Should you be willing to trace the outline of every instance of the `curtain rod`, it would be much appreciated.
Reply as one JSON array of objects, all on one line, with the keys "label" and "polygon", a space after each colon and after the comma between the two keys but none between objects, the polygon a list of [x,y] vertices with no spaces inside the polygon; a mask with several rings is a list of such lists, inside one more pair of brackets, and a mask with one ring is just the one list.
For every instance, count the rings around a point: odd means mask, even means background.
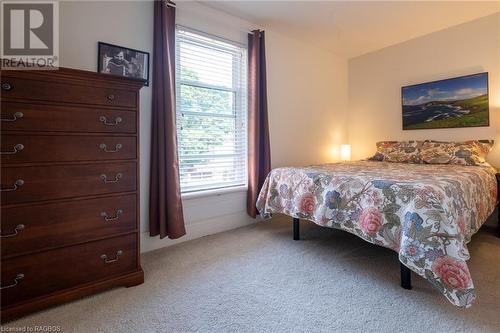
[{"label": "curtain rod", "polygon": [[[169,0],[164,0],[166,5],[167,6],[171,7],[176,8],[176,4],[173,1]],[[244,30],[244,32],[247,32],[248,34],[252,34],[255,32],[251,30]],[[259,29],[254,29],[260,31],[262,30]]]},{"label": "curtain rod", "polygon": [[[216,37],[220,39],[226,39],[213,35],[215,34],[208,33],[204,31],[177,23],[176,26],[182,29],[185,29],[195,31],[195,32],[207,35],[209,35],[212,37]],[[239,29],[239,31],[248,33],[249,34],[253,34],[254,32],[253,30],[249,30]],[[234,43],[234,41],[227,39],[225,40]],[[255,29],[261,31],[263,30],[257,29]]]}]

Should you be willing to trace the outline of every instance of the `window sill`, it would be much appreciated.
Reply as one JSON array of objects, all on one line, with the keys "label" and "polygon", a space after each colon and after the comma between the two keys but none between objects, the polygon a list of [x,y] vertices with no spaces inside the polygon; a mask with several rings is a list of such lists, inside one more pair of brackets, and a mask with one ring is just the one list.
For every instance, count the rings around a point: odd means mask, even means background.
[{"label": "window sill", "polygon": [[236,186],[232,187],[224,188],[209,190],[205,190],[181,194],[181,199],[186,200],[194,199],[196,198],[214,196],[218,196],[229,193],[247,191],[247,186],[243,185],[244,186]]}]

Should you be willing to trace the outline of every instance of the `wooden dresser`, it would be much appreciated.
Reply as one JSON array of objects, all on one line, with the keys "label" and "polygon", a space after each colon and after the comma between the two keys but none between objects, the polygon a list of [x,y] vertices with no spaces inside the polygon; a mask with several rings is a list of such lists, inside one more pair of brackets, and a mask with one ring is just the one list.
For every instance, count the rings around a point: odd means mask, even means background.
[{"label": "wooden dresser", "polygon": [[3,322],[43,308],[117,286],[132,286],[142,283],[144,278],[139,258],[139,92],[144,82],[84,71],[62,68],[57,71],[2,71],[1,81],[1,313]]}]

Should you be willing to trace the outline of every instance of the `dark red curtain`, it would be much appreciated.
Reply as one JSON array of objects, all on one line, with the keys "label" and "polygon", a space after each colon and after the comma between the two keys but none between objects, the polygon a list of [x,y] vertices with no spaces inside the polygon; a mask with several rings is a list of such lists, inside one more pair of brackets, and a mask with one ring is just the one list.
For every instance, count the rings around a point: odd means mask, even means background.
[{"label": "dark red curtain", "polygon": [[255,218],[257,214],[256,204],[256,200],[264,182],[271,168],[270,146],[267,101],[266,67],[265,48],[265,31],[255,30],[250,34],[248,34],[248,128],[248,180],[247,205],[247,211],[250,216]]},{"label": "dark red curtain", "polygon": [[149,220],[150,236],[160,235],[160,237],[178,238],[186,234],[185,230],[180,189],[175,111],[175,9],[168,1],[154,1],[154,38],[153,61],[152,102],[152,131],[151,154],[150,195]]}]

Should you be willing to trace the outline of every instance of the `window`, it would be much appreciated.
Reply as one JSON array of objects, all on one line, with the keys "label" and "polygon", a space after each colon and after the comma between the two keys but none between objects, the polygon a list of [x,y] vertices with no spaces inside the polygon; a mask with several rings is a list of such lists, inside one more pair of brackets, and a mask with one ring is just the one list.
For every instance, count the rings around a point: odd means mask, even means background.
[{"label": "window", "polygon": [[177,27],[176,40],[176,91],[177,127],[180,173],[181,192],[185,193],[203,190],[216,189],[247,185],[247,106],[246,63],[247,51],[245,46],[181,27]]}]

